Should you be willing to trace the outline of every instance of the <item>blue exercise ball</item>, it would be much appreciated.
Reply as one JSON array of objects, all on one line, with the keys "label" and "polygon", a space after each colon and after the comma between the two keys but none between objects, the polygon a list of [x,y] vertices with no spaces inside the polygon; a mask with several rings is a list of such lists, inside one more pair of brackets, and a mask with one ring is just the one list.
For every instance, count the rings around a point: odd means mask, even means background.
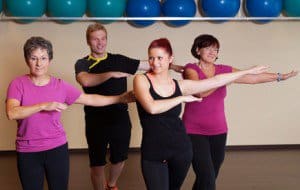
[{"label": "blue exercise ball", "polygon": [[[164,16],[169,17],[194,17],[196,13],[196,4],[194,0],[164,0],[162,3],[162,12]],[[185,25],[189,23],[189,20],[171,20],[166,22],[172,26],[176,26],[177,27]]]},{"label": "blue exercise ball", "polygon": [[240,8],[240,0],[199,0],[199,5],[201,5],[202,10],[205,16],[210,17],[235,17],[238,12]]},{"label": "blue exercise ball", "polygon": [[[6,9],[5,11],[6,15],[10,16],[19,17],[39,17],[43,16],[46,10],[46,0],[6,0],[5,3]],[[16,20],[17,22],[24,23],[28,23],[34,21],[30,19],[28,20]],[[1,0],[1,4],[2,6],[2,2]]]},{"label": "blue exercise ball", "polygon": [[[81,17],[85,14],[86,10],[86,4],[87,6],[86,0],[47,0],[47,12],[50,17]],[[73,21],[71,20],[66,20],[68,19],[64,20],[65,21],[60,20],[57,22],[64,23],[69,23]]]},{"label": "blue exercise ball", "polygon": [[[126,16],[131,17],[159,17],[161,13],[160,1],[158,0],[128,0],[126,8]],[[129,22],[133,24],[134,25],[139,27],[143,27],[151,25],[156,21],[154,20],[134,20]]]},{"label": "blue exercise ball", "polygon": [[300,0],[284,0],[283,3],[284,3],[283,6],[284,11],[287,16],[292,17],[300,17]]},{"label": "blue exercise ball", "polygon": [[[247,16],[254,17],[278,17],[280,14],[282,10],[282,0],[246,0],[245,5]],[[257,20],[257,22],[264,23],[271,21],[269,20]]]},{"label": "blue exercise ball", "polygon": [[[122,17],[125,11],[126,4],[126,0],[88,0],[87,3],[87,12],[88,16],[95,17]],[[99,22],[106,23],[110,23],[114,21],[112,20],[102,20]]]}]

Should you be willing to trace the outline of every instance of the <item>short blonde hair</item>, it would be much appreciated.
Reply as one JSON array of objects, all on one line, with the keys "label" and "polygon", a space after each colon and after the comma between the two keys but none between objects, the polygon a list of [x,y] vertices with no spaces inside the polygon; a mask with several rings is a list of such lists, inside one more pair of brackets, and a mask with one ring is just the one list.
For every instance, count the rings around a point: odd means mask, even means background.
[{"label": "short blonde hair", "polygon": [[100,30],[104,31],[106,34],[107,36],[107,31],[106,29],[102,24],[98,23],[93,23],[95,24],[90,24],[87,29],[86,32],[86,39],[88,43],[89,39],[89,36],[92,32]]}]

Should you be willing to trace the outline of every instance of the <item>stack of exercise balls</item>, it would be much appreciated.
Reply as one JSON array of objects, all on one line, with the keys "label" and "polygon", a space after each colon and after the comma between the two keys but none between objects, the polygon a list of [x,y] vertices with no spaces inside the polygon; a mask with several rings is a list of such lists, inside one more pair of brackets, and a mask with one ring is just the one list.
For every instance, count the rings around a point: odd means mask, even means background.
[{"label": "stack of exercise balls", "polygon": [[[126,5],[126,0],[87,0],[87,15],[91,17],[122,17],[124,13]],[[100,20],[101,23],[107,24],[112,22],[115,20]]]},{"label": "stack of exercise balls", "polygon": [[[129,0],[127,1],[126,12],[126,16],[129,17],[159,17],[161,13],[160,2],[159,0]],[[145,27],[151,25],[156,21],[154,20],[134,20],[130,21],[130,23],[138,27]]]},{"label": "stack of exercise balls", "polygon": [[292,17],[300,17],[300,0],[284,0],[283,2],[283,6],[284,12],[287,16]]},{"label": "stack of exercise balls", "polygon": [[[247,15],[247,16],[254,17],[278,17],[280,14],[282,10],[282,0],[245,0],[245,7]],[[269,20],[257,20],[257,22],[261,23],[265,23],[271,21]]]},{"label": "stack of exercise balls", "polygon": [[235,17],[238,12],[240,8],[240,0],[199,0],[199,5],[201,5],[201,9],[202,15],[203,13],[205,17]]},{"label": "stack of exercise balls", "polygon": [[[45,17],[53,17],[58,23],[69,23],[75,20],[84,20],[83,16],[91,17],[100,22],[107,24],[117,20],[125,20],[134,26],[139,27],[143,27],[150,26],[158,20],[164,20],[167,25],[175,27],[180,27],[189,23],[197,13],[197,7],[202,17],[210,17],[212,21],[218,21],[214,17],[221,17],[222,21],[226,20],[230,17],[235,17],[239,11],[242,3],[244,12],[247,17],[265,17],[263,20],[254,18],[258,23],[266,23],[278,17],[282,12],[284,16],[293,17],[300,17],[300,0],[0,0],[0,13],[3,11],[7,17],[23,17],[15,20],[16,22],[25,23],[31,22],[36,18],[22,18],[25,17],[42,17],[46,13]],[[116,19],[121,17],[129,17],[124,19]],[[167,17],[171,19],[162,18]]]},{"label": "stack of exercise balls", "polygon": [[[67,17],[65,18],[72,17],[81,17],[85,14],[86,10],[86,0],[47,0],[47,12],[48,16],[53,17]],[[67,20],[60,20],[57,22],[64,23],[69,23],[73,21],[71,20],[65,19]]]},{"label": "stack of exercise balls", "polygon": [[[5,3],[5,14],[9,16],[18,17],[40,17],[44,15],[46,10],[46,0],[6,0]],[[24,23],[28,23],[34,21],[30,19],[26,20],[24,19],[22,20],[17,20],[17,22]],[[2,6],[2,1],[1,4]]]}]

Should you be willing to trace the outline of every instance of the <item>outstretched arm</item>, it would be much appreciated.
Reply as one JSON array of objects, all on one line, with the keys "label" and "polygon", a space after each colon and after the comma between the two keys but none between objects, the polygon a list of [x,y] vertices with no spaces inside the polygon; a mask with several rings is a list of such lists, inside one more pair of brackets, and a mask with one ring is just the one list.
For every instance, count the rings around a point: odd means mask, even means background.
[{"label": "outstretched arm", "polygon": [[[185,69],[183,73],[184,79],[193,80],[200,80],[198,76],[198,74],[194,69],[188,68],[186,69]],[[213,93],[217,88],[213,88],[213,89],[203,92],[195,94],[194,95],[194,96],[201,97],[206,97]]]},{"label": "outstretched arm", "polygon": [[149,71],[150,70],[150,66],[148,62],[148,60],[140,60],[140,63],[138,67],[138,70],[143,71]]},{"label": "outstretched arm", "polygon": [[8,99],[6,102],[6,112],[8,119],[12,120],[15,119],[15,120],[20,119],[24,119],[32,115],[41,111],[61,111],[67,109],[67,105],[63,103],[55,102],[45,102],[28,106],[21,106],[19,101],[15,99]]},{"label": "outstretched arm", "polygon": [[217,75],[211,78],[202,80],[195,81],[193,80],[185,80],[179,81],[179,84],[181,89],[183,93],[188,95],[191,94],[195,94],[207,91],[230,83],[248,74],[258,74],[262,73],[266,71],[267,67],[263,66],[257,66],[249,69],[236,72],[223,74]]},{"label": "outstretched arm", "polygon": [[112,72],[108,72],[96,74],[92,73],[85,72],[81,72],[76,75],[76,79],[78,83],[82,85],[84,87],[90,87],[98,85],[102,83],[103,83],[111,78],[119,78],[126,77],[130,76],[130,74],[121,72],[113,71]]},{"label": "outstretched arm", "polygon": [[[234,81],[235,83],[248,84],[254,84],[270,82],[277,81],[286,80],[297,75],[298,73],[298,71],[292,71],[288,73],[282,73],[284,74],[278,73],[267,73],[267,72],[255,75],[251,74],[246,75]],[[241,71],[239,69],[233,68],[233,72]]]},{"label": "outstretched arm", "polygon": [[151,114],[158,114],[166,111],[183,102],[201,101],[199,100],[202,100],[193,96],[180,96],[173,98],[166,99],[160,100],[154,100],[150,94],[149,91],[150,85],[148,81],[144,75],[136,75],[133,82],[134,93],[136,98],[146,111]]},{"label": "outstretched arm", "polygon": [[169,67],[169,69],[173,70],[174,71],[179,73],[183,73],[184,71],[184,66],[178,65],[171,63]]},{"label": "outstretched arm", "polygon": [[132,91],[129,92],[126,92],[122,94],[114,96],[108,96],[93,94],[88,94],[82,93],[79,97],[74,103],[81,104],[92,106],[105,106],[118,103],[128,103],[136,101],[134,95]]}]

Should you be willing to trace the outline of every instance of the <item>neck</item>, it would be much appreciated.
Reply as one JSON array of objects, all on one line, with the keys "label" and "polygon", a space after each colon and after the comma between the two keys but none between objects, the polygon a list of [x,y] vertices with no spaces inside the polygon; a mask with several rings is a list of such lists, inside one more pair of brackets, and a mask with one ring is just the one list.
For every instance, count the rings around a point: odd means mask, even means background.
[{"label": "neck", "polygon": [[168,71],[167,72],[156,74],[152,72],[149,73],[151,77],[155,79],[158,83],[163,84],[163,83],[167,83],[172,79],[169,74]]},{"label": "neck", "polygon": [[207,62],[203,61],[200,60],[198,64],[201,69],[205,69],[210,68],[214,66],[214,63]]},{"label": "neck", "polygon": [[37,85],[38,86],[43,86],[49,83],[50,77],[49,75],[37,76],[35,76],[31,74],[29,74],[29,77],[33,84]]},{"label": "neck", "polygon": [[91,52],[91,56],[95,58],[104,58],[107,54],[107,52],[101,53],[99,53]]}]

